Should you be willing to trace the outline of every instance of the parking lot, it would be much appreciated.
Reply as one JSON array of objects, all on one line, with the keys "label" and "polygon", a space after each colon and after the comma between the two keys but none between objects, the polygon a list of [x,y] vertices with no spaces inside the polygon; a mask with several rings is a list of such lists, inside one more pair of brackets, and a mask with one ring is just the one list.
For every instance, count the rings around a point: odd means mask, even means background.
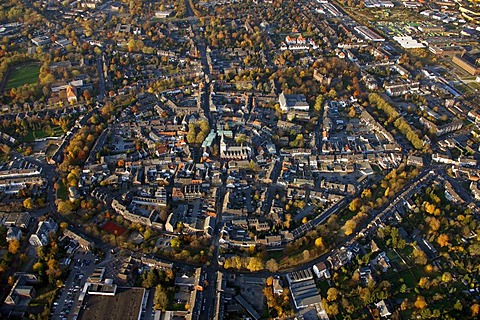
[{"label": "parking lot", "polygon": [[52,309],[52,319],[75,319],[78,312],[77,304],[79,295],[87,279],[92,273],[95,267],[96,259],[97,258],[93,253],[79,250],[75,254],[70,265],[70,273],[64,285],[60,290],[57,298],[53,304]]}]

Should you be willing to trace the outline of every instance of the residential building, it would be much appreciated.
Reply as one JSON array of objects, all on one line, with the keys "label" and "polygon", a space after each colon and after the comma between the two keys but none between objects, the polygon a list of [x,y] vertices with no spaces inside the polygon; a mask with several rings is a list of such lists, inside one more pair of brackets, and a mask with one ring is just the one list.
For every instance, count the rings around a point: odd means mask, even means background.
[{"label": "residential building", "polygon": [[33,246],[44,246],[48,244],[50,240],[50,234],[54,233],[58,230],[58,226],[57,223],[52,219],[50,218],[47,220],[39,222],[36,232],[30,236],[29,243]]}]

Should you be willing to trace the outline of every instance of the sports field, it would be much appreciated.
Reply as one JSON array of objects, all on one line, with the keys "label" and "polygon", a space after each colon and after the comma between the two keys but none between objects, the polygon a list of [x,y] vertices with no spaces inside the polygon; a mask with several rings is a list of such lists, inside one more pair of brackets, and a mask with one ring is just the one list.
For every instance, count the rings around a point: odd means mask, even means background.
[{"label": "sports field", "polygon": [[21,65],[15,67],[10,70],[8,81],[4,89],[7,90],[21,86],[25,84],[36,84],[38,81],[40,70],[40,65],[30,63],[30,64]]}]

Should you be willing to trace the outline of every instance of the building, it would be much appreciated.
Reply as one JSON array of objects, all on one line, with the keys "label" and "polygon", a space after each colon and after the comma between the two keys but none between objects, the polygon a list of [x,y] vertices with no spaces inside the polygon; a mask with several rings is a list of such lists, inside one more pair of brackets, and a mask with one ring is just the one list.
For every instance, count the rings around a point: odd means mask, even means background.
[{"label": "building", "polygon": [[279,97],[279,102],[281,110],[287,112],[292,109],[294,110],[303,111],[309,111],[309,106],[306,100],[306,97],[302,94],[293,94],[289,95],[282,92]]},{"label": "building", "polygon": [[50,235],[51,233],[55,233],[58,229],[58,225],[57,224],[54,220],[50,218],[50,219],[43,221],[41,221],[38,225],[36,232],[30,236],[29,241],[29,243],[33,246],[44,246],[48,244],[50,240]]},{"label": "building", "polygon": [[273,287],[273,292],[278,295],[282,294],[284,290],[283,287],[281,279],[277,278],[275,278],[272,285]]},{"label": "building", "polygon": [[172,13],[172,11],[168,11],[164,10],[162,11],[156,11],[155,13],[155,17],[158,18],[165,19],[163,18],[168,18]]},{"label": "building", "polygon": [[68,102],[73,104],[77,102],[77,91],[75,87],[71,85],[68,85],[65,90],[66,90],[66,95]]},{"label": "building", "polygon": [[142,257],[141,260],[142,264],[146,265],[151,268],[160,269],[171,269],[173,268],[173,264],[174,263],[161,261],[153,258]]},{"label": "building", "polygon": [[20,240],[22,235],[22,231],[19,229],[15,227],[10,227],[7,229],[6,240],[8,242],[15,240]]},{"label": "building", "polygon": [[384,42],[385,40],[386,39],[382,37],[372,30],[365,26],[358,26],[354,27],[354,29],[360,36],[367,40],[375,42]]},{"label": "building", "polygon": [[425,46],[421,43],[414,39],[410,36],[394,36],[393,39],[400,44],[403,48],[407,49],[420,48],[424,48]]},{"label": "building", "polygon": [[71,238],[71,239],[76,241],[81,248],[88,251],[93,249],[94,247],[94,243],[88,240],[83,236],[72,231],[67,228],[67,229],[64,230],[64,235],[67,237]]},{"label": "building", "polygon": [[79,320],[103,319],[118,320],[136,320],[140,319],[146,291],[144,288],[121,288],[107,280],[105,283],[87,283],[80,295],[79,300],[82,304],[78,317]]},{"label": "building", "polygon": [[411,155],[407,157],[407,165],[411,165],[416,166],[423,167],[424,163],[423,157],[419,156],[415,156]]},{"label": "building", "polygon": [[12,306],[25,306],[35,297],[36,293],[35,289],[30,285],[27,277],[21,276],[16,280],[10,292],[5,300],[5,304]]},{"label": "building", "polygon": [[330,265],[328,261],[323,261],[314,265],[312,268],[315,274],[319,279],[323,278],[327,278],[327,280],[331,276],[329,271],[330,269]]},{"label": "building", "polygon": [[386,84],[385,83],[384,88],[387,94],[391,97],[396,97],[415,91],[415,92],[419,90],[420,88],[420,83],[416,81],[412,82],[408,81],[409,82],[400,83],[396,83]]},{"label": "building", "polygon": [[24,229],[28,228],[29,225],[31,220],[31,215],[27,212],[12,212],[8,213],[0,213],[0,223],[8,227],[9,226],[14,226],[18,228],[22,228]]},{"label": "building", "polygon": [[480,67],[477,62],[472,60],[472,58],[465,54],[461,55],[454,55],[452,61],[455,64],[467,72],[472,75],[476,75],[480,74]]},{"label": "building", "polygon": [[221,136],[220,147],[220,156],[222,159],[231,160],[246,160],[250,159],[252,152],[251,147],[247,145],[242,144],[240,145],[229,145],[225,142],[224,135]]}]

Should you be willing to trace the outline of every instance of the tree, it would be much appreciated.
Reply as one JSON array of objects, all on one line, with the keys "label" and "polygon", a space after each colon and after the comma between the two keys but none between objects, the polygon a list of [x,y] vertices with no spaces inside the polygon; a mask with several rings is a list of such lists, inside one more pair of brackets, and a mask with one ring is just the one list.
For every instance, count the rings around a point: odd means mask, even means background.
[{"label": "tree", "polygon": [[426,301],[425,301],[424,297],[419,295],[416,300],[414,304],[417,309],[422,309],[426,307],[427,305]]},{"label": "tree", "polygon": [[347,236],[351,235],[355,229],[357,225],[355,221],[353,219],[349,219],[351,220],[346,221],[345,225],[343,226],[344,234]]},{"label": "tree", "polygon": [[27,209],[33,209],[34,207],[34,202],[32,198],[30,197],[26,199],[23,202],[23,206]]},{"label": "tree", "polygon": [[438,240],[436,240],[438,244],[442,247],[448,246],[449,242],[448,243],[449,239],[448,235],[444,234],[442,234],[436,239]]},{"label": "tree", "polygon": [[157,285],[155,289],[154,302],[154,307],[156,310],[160,310],[165,311],[168,305],[168,297],[165,291],[161,285]]},{"label": "tree", "polygon": [[362,191],[361,198],[367,198],[367,199],[371,198],[372,194],[371,190],[367,188],[368,189],[365,189]]},{"label": "tree", "polygon": [[44,266],[42,262],[36,262],[32,267],[33,271],[37,273],[41,273],[39,272],[43,271]]},{"label": "tree", "polygon": [[455,304],[454,305],[454,309],[459,310],[457,311],[461,311],[463,308],[463,306],[460,300],[457,300]]},{"label": "tree", "polygon": [[415,263],[421,265],[426,265],[427,263],[427,258],[425,253],[420,249],[416,247],[414,248],[413,254],[415,259]]},{"label": "tree", "polygon": [[315,246],[319,248],[319,249],[323,251],[325,248],[324,242],[322,237],[318,237],[315,241]]},{"label": "tree", "polygon": [[266,262],[266,267],[270,272],[274,272],[278,271],[278,264],[276,260],[275,259],[271,259]]},{"label": "tree", "polygon": [[159,281],[156,270],[155,269],[151,269],[147,274],[146,278],[143,280],[142,285],[145,288],[149,288],[147,289],[154,287],[158,282]]},{"label": "tree", "polygon": [[11,254],[15,255],[18,251],[20,248],[20,244],[19,240],[15,239],[14,239],[9,242],[8,250]]},{"label": "tree", "polygon": [[471,308],[472,313],[472,317],[477,317],[480,313],[480,304],[476,303],[472,305]]},{"label": "tree", "polygon": [[303,259],[304,260],[306,261],[310,259],[310,254],[309,250],[305,249],[302,253]]},{"label": "tree", "polygon": [[440,226],[440,222],[437,218],[433,217],[429,217],[428,221],[427,219],[430,228],[432,232],[435,232],[439,230]]},{"label": "tree", "polygon": [[249,260],[247,267],[248,270],[253,272],[261,270],[264,268],[263,263],[261,259],[257,257],[251,257]]},{"label": "tree", "polygon": [[450,272],[444,272],[442,275],[442,282],[443,282],[447,283],[452,281],[452,276]]},{"label": "tree", "polygon": [[349,208],[350,211],[355,212],[357,211],[361,204],[361,200],[358,198],[353,199],[350,203]]},{"label": "tree", "polygon": [[327,300],[330,302],[334,301],[338,299],[339,293],[337,289],[333,287],[332,287],[328,289],[327,294]]}]

